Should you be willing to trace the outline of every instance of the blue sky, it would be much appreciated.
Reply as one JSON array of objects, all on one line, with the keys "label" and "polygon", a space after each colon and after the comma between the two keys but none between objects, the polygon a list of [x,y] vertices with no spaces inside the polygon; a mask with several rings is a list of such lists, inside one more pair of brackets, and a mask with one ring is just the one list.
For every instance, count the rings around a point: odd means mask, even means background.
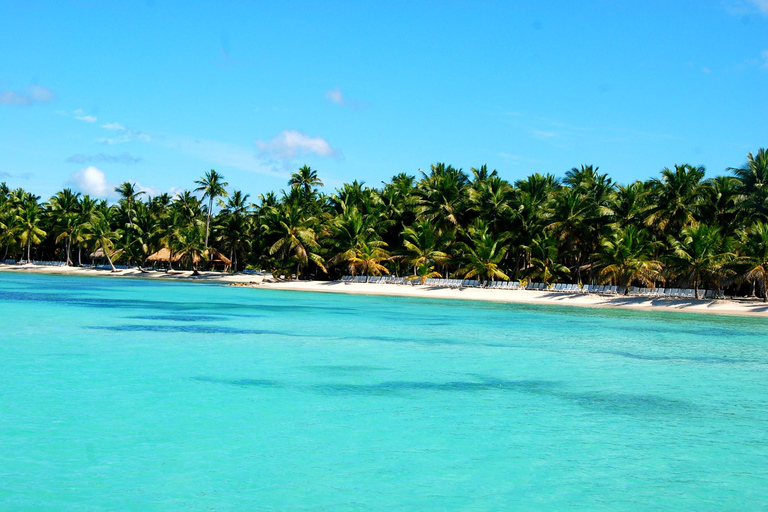
[{"label": "blue sky", "polygon": [[521,2],[113,2],[91,1],[0,1],[0,180],[47,197],[65,186],[110,199],[116,184],[133,180],[152,194],[195,187],[192,182],[212,167],[224,175],[231,187],[256,195],[285,188],[290,172],[305,164],[317,169],[329,192],[354,178],[375,186],[401,172],[414,175],[437,161],[466,169],[486,164],[512,182],[535,172],[562,175],[570,168],[591,163],[621,183],[657,176],[661,168],[683,162],[706,166],[710,176],[743,163],[747,153],[768,145],[768,0]]}]

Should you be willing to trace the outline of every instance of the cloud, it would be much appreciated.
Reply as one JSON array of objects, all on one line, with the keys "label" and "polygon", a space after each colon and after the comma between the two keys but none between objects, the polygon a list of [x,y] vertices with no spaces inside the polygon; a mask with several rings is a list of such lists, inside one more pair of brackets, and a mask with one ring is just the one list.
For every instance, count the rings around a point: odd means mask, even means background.
[{"label": "cloud", "polygon": [[768,0],[751,0],[751,3],[763,14],[768,15]]},{"label": "cloud", "polygon": [[114,189],[116,185],[108,183],[104,172],[93,166],[89,166],[78,172],[73,173],[70,177],[68,184],[83,193],[100,198],[110,198],[115,196]]},{"label": "cloud", "polygon": [[120,144],[136,140],[144,142],[147,142],[151,141],[151,137],[147,134],[128,128],[117,122],[102,124],[101,128],[112,131],[117,131],[119,135],[112,137],[101,137],[96,139],[96,142],[108,145],[113,145]]},{"label": "cloud", "polygon": [[16,178],[20,179],[27,180],[34,176],[31,172],[19,173],[11,173],[3,171],[0,171],[0,179],[12,178]]},{"label": "cloud", "polygon": [[49,103],[55,98],[55,94],[49,89],[45,87],[36,85],[28,86],[24,91],[20,92],[9,90],[0,91],[0,104],[19,106],[30,106],[40,104]]},{"label": "cloud", "polygon": [[257,140],[255,143],[261,154],[271,156],[280,159],[292,159],[298,156],[310,155],[325,156],[338,156],[339,152],[332,148],[328,142],[321,137],[311,137],[305,134],[295,130],[285,130],[268,141]]},{"label": "cloud", "polygon": [[768,15],[768,0],[726,0],[723,5],[726,11],[733,16],[743,17],[752,14],[758,13],[764,15]]},{"label": "cloud", "polygon": [[75,117],[76,119],[90,123],[94,123],[97,121],[97,117],[88,115],[83,115],[85,116],[77,116]]},{"label": "cloud", "polygon": [[260,157],[253,148],[242,147],[235,144],[203,139],[184,137],[167,137],[163,139],[163,144],[174,149],[205,161],[217,167],[228,167],[260,174],[284,178],[285,174],[279,170],[277,165]]},{"label": "cloud", "polygon": [[531,132],[534,137],[541,139],[547,139],[555,137],[557,137],[558,133],[553,131],[537,130],[532,130]]},{"label": "cloud", "polygon": [[325,97],[333,103],[338,105],[345,106],[357,109],[367,106],[367,104],[355,100],[351,100],[346,98],[339,87],[335,87],[325,92]]},{"label": "cloud", "polygon": [[133,165],[142,162],[142,158],[135,157],[125,152],[119,155],[110,155],[102,153],[92,155],[76,154],[66,159],[66,163],[85,164],[112,163],[118,164]]},{"label": "cloud", "polygon": [[331,101],[336,104],[343,105],[346,103],[340,88],[336,87],[326,92],[325,97]]}]

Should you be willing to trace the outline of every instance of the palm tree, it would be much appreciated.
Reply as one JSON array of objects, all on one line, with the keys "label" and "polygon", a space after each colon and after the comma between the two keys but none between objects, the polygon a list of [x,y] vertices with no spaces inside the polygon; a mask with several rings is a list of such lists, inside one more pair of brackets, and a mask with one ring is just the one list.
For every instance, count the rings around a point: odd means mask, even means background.
[{"label": "palm tree", "polygon": [[20,241],[22,245],[26,245],[27,261],[31,263],[31,246],[39,244],[46,235],[46,232],[40,228],[43,221],[42,212],[38,201],[39,197],[35,196],[28,196],[23,203],[21,208],[17,215]]},{"label": "palm tree", "polygon": [[431,172],[428,176],[424,171],[421,171],[423,177],[418,186],[418,206],[417,213],[421,216],[432,220],[439,230],[446,232],[455,230],[461,226],[463,213],[465,208],[466,198],[465,188],[468,183],[468,177],[460,169],[456,169],[449,165],[439,163],[431,166]]},{"label": "palm tree", "polygon": [[403,248],[401,256],[406,262],[414,267],[414,274],[419,267],[423,269],[431,267],[435,264],[443,264],[449,260],[449,256],[442,250],[447,240],[447,236],[438,232],[432,224],[427,220],[421,220],[412,226],[405,229],[402,234],[403,240],[402,242]]},{"label": "palm tree", "polygon": [[127,210],[127,214],[130,228],[133,229],[132,205],[139,196],[145,193],[144,191],[140,191],[136,189],[136,183],[131,183],[126,181],[114,189],[120,196],[122,201],[126,204]]},{"label": "palm tree", "polygon": [[689,280],[695,289],[695,299],[699,298],[698,288],[703,281],[711,281],[717,283],[732,272],[726,265],[736,257],[731,251],[731,239],[722,236],[720,227],[701,224],[696,224],[682,230],[680,239],[674,239],[670,237],[669,242],[672,252],[668,257],[670,273],[683,276]]},{"label": "palm tree", "polygon": [[99,201],[91,198],[87,193],[80,201],[80,206],[72,236],[72,241],[77,245],[78,251],[78,265],[82,267],[82,254],[83,244],[88,241],[87,234],[87,227],[90,223],[97,212],[99,205]]},{"label": "palm tree", "polygon": [[509,276],[500,269],[499,265],[508,251],[503,245],[506,241],[506,236],[494,236],[490,234],[487,226],[483,224],[470,227],[471,245],[464,243],[458,243],[463,253],[463,264],[456,273],[467,279],[478,277],[484,282],[498,279],[509,280]]},{"label": "palm tree", "polygon": [[747,156],[747,162],[740,168],[729,168],[741,182],[740,190],[745,199],[744,208],[753,215],[759,216],[760,220],[764,221],[768,220],[768,151],[764,148],[760,148],[755,156],[751,152]]},{"label": "palm tree", "polygon": [[85,226],[86,232],[86,239],[93,241],[95,246],[102,249],[111,267],[113,272],[117,272],[110,254],[114,247],[114,242],[118,237],[118,233],[112,230],[108,217],[105,213],[99,212],[93,216],[90,222]]},{"label": "palm tree", "polygon": [[570,274],[570,270],[565,266],[558,262],[559,259],[558,248],[556,240],[551,234],[546,236],[540,236],[533,240],[533,243],[527,248],[531,254],[530,266],[523,270],[523,275],[531,279],[542,279],[547,285],[554,279]]},{"label": "palm tree", "polygon": [[657,227],[659,231],[667,235],[675,233],[699,220],[703,195],[702,181],[705,174],[704,167],[694,167],[687,164],[682,165],[675,165],[673,170],[665,168],[661,171],[662,177],[652,182],[655,190],[654,206],[646,220],[646,225]]},{"label": "palm tree", "polygon": [[304,165],[297,171],[292,173],[288,183],[293,189],[300,189],[302,192],[305,198],[307,198],[312,194],[315,187],[320,187],[325,186],[318,176],[317,171],[313,170],[308,166]]},{"label": "palm tree", "polygon": [[276,227],[276,231],[280,238],[269,248],[269,255],[277,255],[285,262],[292,258],[296,268],[296,275],[298,280],[302,268],[307,267],[310,261],[316,264],[323,272],[328,272],[324,266],[324,260],[318,253],[320,247],[318,243],[316,234],[311,225],[315,219],[311,217],[305,218],[298,206],[292,205],[286,211]]},{"label": "palm tree", "polygon": [[221,238],[230,249],[230,259],[232,262],[232,269],[235,273],[238,267],[237,258],[238,250],[243,249],[243,240],[247,233],[250,227],[249,214],[248,194],[244,194],[238,190],[234,190],[221,213],[222,220],[220,225],[221,231]]},{"label": "palm tree", "polygon": [[205,246],[207,250],[210,231],[210,221],[214,199],[220,196],[227,196],[226,186],[229,184],[223,180],[223,177],[213,169],[205,173],[204,177],[200,180],[196,180],[195,183],[200,186],[194,190],[197,192],[203,191],[203,199],[208,198],[209,202],[208,207],[206,223]]},{"label": "palm tree", "polygon": [[183,258],[191,264],[193,271],[193,275],[199,275],[198,268],[198,264],[207,256],[207,251],[203,248],[202,239],[202,235],[199,225],[191,224],[180,230],[177,238],[174,243],[177,250],[177,254],[181,254]]},{"label": "palm tree", "polygon": [[441,278],[442,276],[439,272],[435,271],[433,266],[426,263],[417,264],[414,268],[414,274],[406,278],[408,281],[419,280],[419,284],[423,285],[427,279],[432,278]]},{"label": "palm tree", "polygon": [[49,202],[49,209],[51,217],[54,219],[54,230],[59,234],[56,238],[56,244],[65,238],[66,242],[65,249],[66,257],[66,266],[72,265],[71,252],[72,239],[77,227],[80,209],[80,193],[74,193],[71,189],[67,188],[54,195]]},{"label": "palm tree", "polygon": [[624,295],[628,294],[630,285],[634,281],[639,281],[647,286],[651,286],[660,273],[662,267],[660,262],[653,259],[654,249],[656,245],[648,240],[647,231],[640,231],[634,226],[628,226],[614,232],[610,238],[603,241],[602,246],[603,251],[599,255],[602,266],[599,276],[604,282],[611,281],[619,285],[622,289]]},{"label": "palm tree", "polygon": [[160,238],[159,240],[161,245],[169,250],[169,270],[173,270],[174,253],[179,245],[179,241],[182,236],[183,230],[189,228],[194,225],[186,222],[179,210],[173,208],[168,210],[165,214],[160,217],[158,226],[158,230]]},{"label": "palm tree", "polygon": [[382,247],[386,245],[382,242],[372,242],[369,244],[363,243],[360,247],[354,250],[354,253],[349,261],[350,267],[354,276],[357,270],[361,274],[366,276],[366,283],[371,275],[380,276],[382,273],[389,274],[389,270],[380,262],[389,260],[390,254]]},{"label": "palm tree", "polygon": [[762,289],[764,302],[768,302],[768,224],[761,221],[757,221],[741,234],[742,248],[740,261],[746,265],[745,277],[750,280],[759,282]]}]

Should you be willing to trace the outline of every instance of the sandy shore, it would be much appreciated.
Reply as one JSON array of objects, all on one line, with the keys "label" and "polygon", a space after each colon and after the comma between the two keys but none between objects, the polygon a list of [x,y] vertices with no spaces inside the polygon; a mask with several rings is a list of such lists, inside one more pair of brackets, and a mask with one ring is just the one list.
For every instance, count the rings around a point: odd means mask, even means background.
[{"label": "sandy shore", "polygon": [[122,270],[115,273],[108,270],[85,268],[26,265],[0,265],[0,271],[20,273],[39,273],[172,280],[217,283],[256,287],[264,289],[356,294],[468,300],[598,308],[613,308],[684,312],[723,315],[768,317],[768,305],[760,299],[743,298],[738,299],[708,300],[654,298],[627,296],[610,296],[526,290],[483,289],[475,288],[449,289],[439,287],[383,284],[347,283],[320,281],[291,281],[273,282],[256,275],[230,274],[215,272],[201,272],[199,276],[192,276],[192,271],[175,271],[171,273],[156,271],[142,272],[136,269]]}]

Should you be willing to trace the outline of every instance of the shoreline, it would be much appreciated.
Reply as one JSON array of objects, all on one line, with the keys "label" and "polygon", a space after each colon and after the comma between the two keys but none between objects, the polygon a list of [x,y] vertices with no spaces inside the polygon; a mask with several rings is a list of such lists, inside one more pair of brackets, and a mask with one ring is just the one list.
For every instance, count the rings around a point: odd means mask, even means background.
[{"label": "shoreline", "polygon": [[393,296],[447,300],[464,300],[593,308],[683,312],[689,313],[768,318],[768,304],[759,299],[678,299],[631,296],[610,296],[591,294],[545,291],[472,288],[447,288],[424,285],[419,286],[373,283],[344,283],[336,281],[284,281],[278,282],[264,281],[261,275],[227,274],[216,272],[200,272],[200,276],[192,276],[192,272],[179,270],[172,273],[151,270],[142,272],[134,268],[119,271],[114,273],[109,270],[79,267],[28,265],[10,265],[0,264],[0,272],[75,275],[215,283],[243,287],[305,292],[340,293],[358,295]]}]

